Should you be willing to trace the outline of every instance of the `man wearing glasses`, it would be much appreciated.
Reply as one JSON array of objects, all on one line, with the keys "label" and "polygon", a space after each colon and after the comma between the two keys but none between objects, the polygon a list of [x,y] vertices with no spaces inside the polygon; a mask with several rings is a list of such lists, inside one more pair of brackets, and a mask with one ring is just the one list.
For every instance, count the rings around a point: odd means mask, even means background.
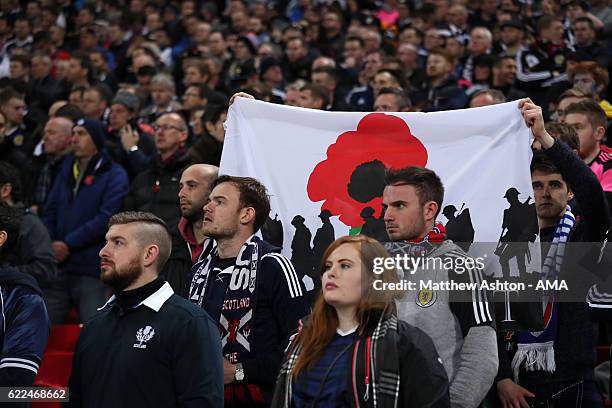
[{"label": "man wearing glasses", "polygon": [[[183,170],[191,164],[186,148],[186,143],[188,135],[187,125],[184,119],[176,112],[162,114],[153,124],[155,145],[158,152],[151,161],[146,169],[135,177],[125,201],[125,210],[151,212],[166,222],[173,236],[173,241],[178,239],[177,227],[181,214],[177,202],[180,178]],[[172,288],[176,291],[182,288]]]}]

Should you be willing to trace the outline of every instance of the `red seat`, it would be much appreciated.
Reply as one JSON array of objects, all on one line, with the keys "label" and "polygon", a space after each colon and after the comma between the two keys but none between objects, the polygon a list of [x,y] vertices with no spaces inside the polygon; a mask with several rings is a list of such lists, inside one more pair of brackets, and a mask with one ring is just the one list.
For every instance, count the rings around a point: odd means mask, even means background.
[{"label": "red seat", "polygon": [[71,371],[74,352],[56,351],[48,351],[44,353],[42,363],[34,383],[35,386],[46,387],[67,387]]},{"label": "red seat", "polygon": [[46,351],[55,351],[74,352],[82,327],[82,325],[74,324],[63,324],[61,325],[55,325],[51,327],[51,332],[48,341]]}]

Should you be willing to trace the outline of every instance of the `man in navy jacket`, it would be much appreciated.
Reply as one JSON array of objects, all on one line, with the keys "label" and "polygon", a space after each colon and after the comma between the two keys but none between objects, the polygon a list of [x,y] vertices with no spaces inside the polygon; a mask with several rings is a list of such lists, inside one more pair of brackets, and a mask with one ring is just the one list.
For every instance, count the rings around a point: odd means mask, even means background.
[{"label": "man in navy jacket", "polygon": [[73,129],[73,152],[64,160],[61,171],[55,181],[48,198],[43,215],[43,220],[49,231],[54,251],[60,270],[60,280],[45,292],[51,321],[55,324],[61,323],[72,306],[76,306],[79,322],[87,321],[107,299],[107,290],[100,280],[100,270],[98,253],[103,246],[107,223],[110,217],[121,210],[123,200],[128,190],[128,178],[125,170],[113,161],[103,148],[105,139],[104,131],[99,121],[88,119],[79,119]]}]

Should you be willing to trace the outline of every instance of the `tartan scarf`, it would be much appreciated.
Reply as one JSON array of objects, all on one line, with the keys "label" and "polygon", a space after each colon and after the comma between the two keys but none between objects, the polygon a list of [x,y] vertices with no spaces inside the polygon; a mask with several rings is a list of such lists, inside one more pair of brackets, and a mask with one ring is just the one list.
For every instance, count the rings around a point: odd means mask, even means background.
[{"label": "tartan scarf", "polygon": [[[223,355],[237,354],[237,362],[242,362],[251,357],[253,338],[252,322],[255,311],[256,299],[256,278],[262,255],[262,240],[253,234],[243,245],[236,259],[227,289],[222,303],[218,325],[221,336]],[[189,292],[189,300],[206,309],[204,304],[205,294],[211,273],[219,260],[218,249],[215,245],[206,259],[200,262],[192,279]],[[224,303],[230,306],[223,307]]]},{"label": "tartan scarf", "polygon": [[[371,378],[352,378],[351,384],[355,387],[365,381],[365,394],[356,393],[359,399],[358,405],[366,407],[397,407],[399,400],[400,385],[399,362],[399,347],[398,322],[396,314],[387,310],[394,307],[389,306],[380,312],[380,316],[374,329],[370,328],[370,335],[361,327],[358,339],[354,347],[352,366],[363,362],[364,367],[370,367],[370,372],[365,373],[366,377],[371,374]],[[288,408],[292,406],[292,375],[299,356],[302,351],[301,339],[300,335],[304,324],[300,321],[297,333],[290,338],[290,343],[285,352],[285,359],[282,364],[277,381],[271,408]],[[369,358],[370,365],[364,362]],[[360,370],[354,369],[353,374]]]},{"label": "tartan scarf", "polygon": [[[554,350],[554,346],[557,336],[557,303],[556,305],[554,293],[548,296],[544,317],[544,330],[539,332],[519,331],[517,344],[518,349],[511,363],[513,370],[515,381],[518,382],[519,373],[522,365],[526,371],[545,371],[553,374],[556,368]],[[541,280],[556,281],[561,268],[565,251],[565,245],[568,241],[569,235],[575,224],[575,218],[568,204],[565,213],[557,224],[553,239],[547,253],[542,269]]]},{"label": "tartan scarf", "polygon": [[443,243],[446,238],[446,231],[444,225],[438,222],[424,237],[420,237],[412,240],[408,240],[392,243],[392,245],[386,245],[387,250],[393,247],[393,251],[402,253],[412,257],[421,257],[430,255],[435,250],[436,246]]}]

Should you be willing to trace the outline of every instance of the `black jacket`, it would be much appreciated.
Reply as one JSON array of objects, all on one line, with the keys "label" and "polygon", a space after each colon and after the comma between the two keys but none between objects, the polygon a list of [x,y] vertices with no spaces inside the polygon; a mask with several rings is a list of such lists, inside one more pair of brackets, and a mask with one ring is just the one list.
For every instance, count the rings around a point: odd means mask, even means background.
[{"label": "black jacket", "polygon": [[143,300],[139,306],[122,308],[112,297],[103,310],[97,314],[84,326],[77,344],[70,381],[70,401],[66,406],[91,408],[100,407],[130,408],[143,407],[214,407],[219,408],[223,407],[222,363],[221,346],[218,330],[206,312],[184,299],[172,293],[169,286],[165,284]]},{"label": "black jacket", "polygon": [[179,183],[183,170],[192,163],[185,152],[166,162],[161,161],[159,155],[148,169],[138,174],[131,184],[129,192],[125,200],[125,210],[142,211],[150,212],[156,215],[165,221],[171,230],[175,230],[181,215],[178,201]]},{"label": "black jacket", "polygon": [[432,86],[428,81],[424,86],[420,92],[416,92],[417,99],[425,98],[423,111],[428,112],[461,109],[466,107],[468,103],[468,99],[464,89],[459,86],[455,77],[451,75],[443,82],[437,86]]},{"label": "black jacket", "polygon": [[[126,152],[121,142],[121,138],[118,131],[109,131],[105,143],[105,147],[114,161],[122,166],[127,172],[131,181],[141,172],[145,171],[156,154],[155,142],[150,134],[146,133],[139,129],[139,140],[137,145],[138,149],[132,152]],[[136,128],[137,124],[133,122],[132,127]]]},{"label": "black jacket", "polygon": [[36,279],[40,287],[46,287],[56,279],[57,275],[57,263],[51,245],[51,240],[48,232],[45,226],[39,218],[21,205],[17,207],[25,213],[22,219],[17,247],[15,251],[9,255],[9,262],[13,265],[20,271],[33,277]]},{"label": "black jacket", "polygon": [[0,387],[18,386],[23,387],[32,385],[37,374],[47,342],[50,330],[50,325],[45,305],[41,295],[41,291],[33,277],[23,273],[10,264],[0,264],[0,292],[2,296],[2,302],[0,302],[0,342],[2,349],[0,360]]},{"label": "black jacket", "polygon": [[[397,392],[397,407],[434,408],[450,407],[449,386],[448,378],[431,338],[421,330],[403,321],[398,321],[396,316],[384,319],[381,327],[387,325],[386,331],[379,329],[386,334],[373,342],[379,320],[377,316],[370,319],[365,328],[359,335],[350,353],[352,370],[347,373],[348,390],[352,390],[347,406],[373,407],[375,389],[379,399],[381,394],[388,395]],[[276,386],[271,408],[290,408],[292,396],[287,394],[291,390],[292,372],[288,367],[296,361],[288,361],[300,355],[296,348],[299,343],[299,331],[289,346]],[[399,361],[399,372],[395,373],[381,369],[383,359]],[[372,354],[372,374],[370,378],[373,385],[366,388],[366,367],[370,362],[367,357]],[[399,390],[392,389],[388,380],[399,374]],[[393,407],[392,398],[377,402],[379,407]]]}]

